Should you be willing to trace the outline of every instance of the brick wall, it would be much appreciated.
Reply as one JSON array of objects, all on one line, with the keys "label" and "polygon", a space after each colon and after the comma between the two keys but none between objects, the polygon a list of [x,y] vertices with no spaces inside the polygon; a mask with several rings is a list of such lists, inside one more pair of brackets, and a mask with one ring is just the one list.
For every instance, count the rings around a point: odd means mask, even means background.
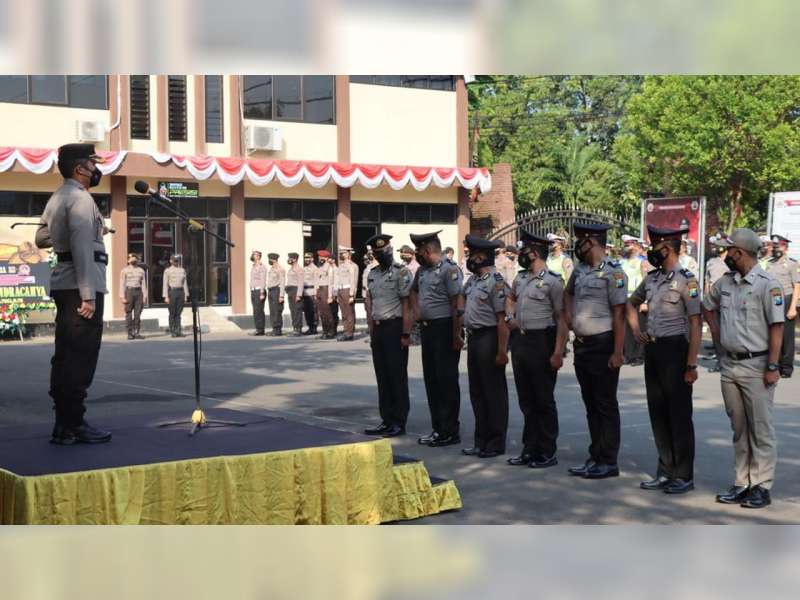
[{"label": "brick wall", "polygon": [[492,172],[492,190],[488,193],[480,195],[470,201],[471,216],[470,223],[470,232],[474,235],[484,237],[494,228],[515,220],[515,215],[511,169],[511,164],[502,163],[494,165]]}]

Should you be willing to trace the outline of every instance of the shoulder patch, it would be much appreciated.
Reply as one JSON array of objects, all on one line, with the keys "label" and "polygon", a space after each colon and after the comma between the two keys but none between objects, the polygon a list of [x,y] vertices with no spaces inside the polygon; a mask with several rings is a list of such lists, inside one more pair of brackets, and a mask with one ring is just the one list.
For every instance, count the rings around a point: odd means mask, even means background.
[{"label": "shoulder patch", "polygon": [[783,306],[783,291],[781,287],[777,287],[770,290],[770,294],[772,298],[773,304],[776,306]]},{"label": "shoulder patch", "polygon": [[696,279],[692,278],[687,282],[688,294],[691,298],[697,297],[699,293],[698,286]]},{"label": "shoulder patch", "polygon": [[625,276],[623,272],[617,271],[613,273],[613,277],[615,282],[615,287],[620,288],[625,287]]}]

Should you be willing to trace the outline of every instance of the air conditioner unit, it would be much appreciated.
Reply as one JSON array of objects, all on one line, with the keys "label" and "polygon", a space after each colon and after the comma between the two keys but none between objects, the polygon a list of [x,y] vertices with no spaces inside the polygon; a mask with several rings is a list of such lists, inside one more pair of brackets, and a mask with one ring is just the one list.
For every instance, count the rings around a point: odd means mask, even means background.
[{"label": "air conditioner unit", "polygon": [[282,132],[280,128],[272,126],[258,125],[247,125],[245,131],[245,138],[247,150],[255,150],[278,151],[282,149]]},{"label": "air conditioner unit", "polygon": [[104,141],[106,132],[106,124],[102,121],[77,120],[77,137],[80,142],[100,142]]}]

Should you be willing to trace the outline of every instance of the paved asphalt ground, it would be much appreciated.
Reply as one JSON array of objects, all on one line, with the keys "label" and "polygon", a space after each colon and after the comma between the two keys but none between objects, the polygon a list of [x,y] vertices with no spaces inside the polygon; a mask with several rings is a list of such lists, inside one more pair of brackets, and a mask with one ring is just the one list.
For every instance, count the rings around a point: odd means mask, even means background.
[{"label": "paved asphalt ground", "polygon": [[[435,450],[415,444],[418,435],[428,433],[430,428],[418,346],[411,349],[409,368],[411,411],[407,436],[392,440],[396,453],[422,458],[432,475],[455,479],[463,498],[464,509],[415,522],[435,524],[576,523],[800,523],[800,378],[781,380],[776,395],[775,418],[779,441],[779,461],[771,508],[755,511],[714,503],[714,494],[728,486],[733,479],[731,432],[719,389],[719,376],[702,369],[695,387],[696,491],[677,498],[638,489],[638,482],[652,474],[656,459],[647,411],[642,367],[623,367],[619,388],[623,428],[619,478],[599,481],[580,480],[566,475],[567,466],[584,461],[588,442],[585,415],[570,357],[559,375],[557,398],[560,419],[559,466],[541,471],[505,465],[506,457],[519,452],[522,421],[509,364],[510,420],[507,456],[485,460],[461,456],[458,446]],[[255,338],[240,334],[211,334],[204,336],[202,392],[207,409],[217,406],[274,415],[336,429],[356,432],[377,423],[376,390],[369,349],[363,338],[347,343],[304,338]],[[165,335],[152,335],[147,340],[129,342],[120,336],[106,336],[88,401],[90,421],[104,417],[185,409],[188,419],[192,409],[192,338],[172,339]],[[0,343],[0,424],[48,422],[52,418],[51,401],[47,395],[52,339]],[[463,446],[470,445],[473,426],[464,355],[461,361]]]}]

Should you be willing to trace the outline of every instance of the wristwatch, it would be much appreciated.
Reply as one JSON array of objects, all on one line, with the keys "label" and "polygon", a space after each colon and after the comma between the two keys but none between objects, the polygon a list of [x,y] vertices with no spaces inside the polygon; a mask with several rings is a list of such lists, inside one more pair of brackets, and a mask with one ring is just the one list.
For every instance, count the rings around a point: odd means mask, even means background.
[{"label": "wristwatch", "polygon": [[774,372],[779,370],[779,365],[776,363],[768,363],[767,366],[767,371],[770,372]]},{"label": "wristwatch", "polygon": [[507,323],[512,322],[510,321],[514,320],[514,316],[510,315],[506,315],[503,320]]}]

